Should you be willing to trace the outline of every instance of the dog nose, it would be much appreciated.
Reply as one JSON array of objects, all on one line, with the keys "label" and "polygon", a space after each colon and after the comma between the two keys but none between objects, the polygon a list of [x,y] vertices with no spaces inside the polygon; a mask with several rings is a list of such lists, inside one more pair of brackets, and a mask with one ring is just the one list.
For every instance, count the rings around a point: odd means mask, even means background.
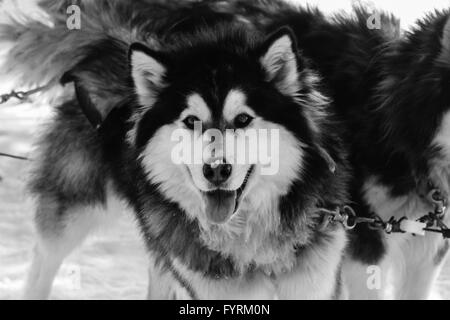
[{"label": "dog nose", "polygon": [[223,183],[228,180],[231,175],[232,171],[232,166],[229,164],[221,164],[214,166],[208,165],[210,164],[205,164],[203,167],[203,173],[205,178],[210,182],[216,185],[219,185]]}]

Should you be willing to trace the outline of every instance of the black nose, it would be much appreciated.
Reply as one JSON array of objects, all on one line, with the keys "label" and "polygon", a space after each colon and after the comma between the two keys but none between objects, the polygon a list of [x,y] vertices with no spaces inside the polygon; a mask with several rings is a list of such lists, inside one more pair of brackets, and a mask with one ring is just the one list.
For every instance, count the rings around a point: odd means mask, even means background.
[{"label": "black nose", "polygon": [[203,167],[203,173],[205,178],[210,182],[216,185],[219,185],[223,183],[228,180],[231,175],[232,171],[232,166],[229,164],[220,164],[216,166],[212,167],[211,165],[207,164],[206,163]]}]

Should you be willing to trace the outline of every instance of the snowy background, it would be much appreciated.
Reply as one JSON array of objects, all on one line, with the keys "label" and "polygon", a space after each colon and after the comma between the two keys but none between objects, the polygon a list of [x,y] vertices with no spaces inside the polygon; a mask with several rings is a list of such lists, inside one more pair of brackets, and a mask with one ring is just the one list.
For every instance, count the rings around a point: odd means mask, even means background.
[{"label": "snowy background", "polygon": [[[146,294],[147,280],[147,263],[145,254],[133,217],[125,213],[114,224],[90,238],[66,260],[56,279],[51,298],[56,299],[144,299]],[[0,157],[0,299],[20,299],[27,269],[30,261],[34,235],[33,224],[33,202],[28,195],[25,188],[30,163]],[[18,104],[14,101],[0,106],[0,151],[20,155],[29,155],[40,124],[44,123],[52,113],[50,107],[44,104],[28,103]],[[379,0],[374,2],[376,7],[390,11],[402,19],[402,27],[407,28],[418,18],[423,17],[425,13],[435,9],[450,7],[450,0],[404,1]],[[433,292],[432,298],[450,299],[450,263],[447,263]],[[300,1],[293,0],[291,2],[317,4],[323,11],[330,12],[350,9],[352,0],[334,0]],[[31,0],[18,1],[25,10],[31,10]],[[10,89],[9,83],[0,83],[0,95]]]}]

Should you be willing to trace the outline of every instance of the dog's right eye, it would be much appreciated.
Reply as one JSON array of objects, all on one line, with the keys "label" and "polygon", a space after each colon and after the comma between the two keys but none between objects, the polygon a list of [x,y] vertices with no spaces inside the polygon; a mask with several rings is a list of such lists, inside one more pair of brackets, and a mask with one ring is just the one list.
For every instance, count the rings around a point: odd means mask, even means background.
[{"label": "dog's right eye", "polygon": [[194,116],[188,116],[183,122],[186,126],[189,129],[193,130],[195,125],[195,122],[199,122],[200,120],[200,119]]}]

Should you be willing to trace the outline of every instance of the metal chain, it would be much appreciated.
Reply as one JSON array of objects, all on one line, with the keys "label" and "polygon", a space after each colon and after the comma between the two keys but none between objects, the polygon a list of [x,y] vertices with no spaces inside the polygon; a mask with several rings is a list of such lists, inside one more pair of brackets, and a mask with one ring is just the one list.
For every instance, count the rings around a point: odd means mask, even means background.
[{"label": "metal chain", "polygon": [[[39,87],[36,88],[28,91],[17,91],[13,90],[8,94],[4,94],[0,95],[0,104],[3,104],[9,101],[10,99],[15,98],[21,101],[27,100],[30,96],[42,91],[43,91],[49,87],[49,83],[47,85]],[[13,158],[13,159],[26,161],[30,159],[29,158],[0,152],[0,157],[4,157]]]},{"label": "metal chain", "polygon": [[324,214],[323,219],[321,223],[320,229],[323,230],[327,228],[329,224],[339,223],[343,225],[345,229],[349,230],[353,229],[356,225],[354,223],[356,215],[353,209],[349,206],[345,206],[343,207],[337,207],[334,211],[323,208],[319,209],[319,213],[320,212]]},{"label": "metal chain", "polygon": [[[337,223],[341,223],[346,230],[353,230],[358,224],[367,224],[370,229],[375,230],[382,230],[388,234],[397,233],[403,233],[410,232],[402,229],[403,223],[412,221],[405,217],[396,220],[393,216],[389,221],[384,221],[382,218],[375,214],[371,217],[357,217],[354,210],[349,206],[337,207],[334,211],[325,209],[318,210],[324,214],[321,226],[322,231],[330,224]],[[444,239],[450,239],[450,230],[443,221],[447,209],[446,200],[439,189],[436,188],[431,190],[427,196],[427,199],[434,205],[434,212],[429,213],[415,221],[419,222],[418,226],[425,226],[420,230],[417,231],[426,232],[439,233],[443,235]]]},{"label": "metal chain", "polygon": [[10,99],[15,98],[21,101],[28,99],[30,96],[42,91],[43,91],[49,86],[47,85],[40,87],[27,91],[17,91],[13,90],[8,94],[4,94],[0,95],[0,104],[3,104],[9,101]]},{"label": "metal chain", "polygon": [[420,222],[426,223],[427,227],[423,229],[428,232],[441,233],[445,239],[450,239],[450,231],[446,224],[445,224],[443,220],[447,210],[447,202],[446,198],[439,189],[433,189],[428,193],[428,198],[433,204],[435,208],[434,212],[430,213],[427,215],[419,219]]}]

